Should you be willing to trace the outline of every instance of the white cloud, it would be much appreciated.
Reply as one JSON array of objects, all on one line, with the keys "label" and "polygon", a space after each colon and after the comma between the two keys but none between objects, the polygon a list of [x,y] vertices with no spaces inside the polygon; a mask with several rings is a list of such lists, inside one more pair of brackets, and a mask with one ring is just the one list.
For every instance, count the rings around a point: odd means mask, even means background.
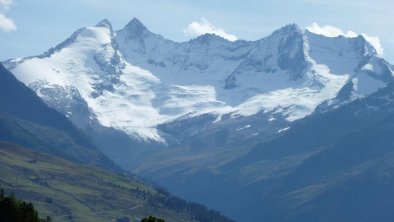
[{"label": "white cloud", "polygon": [[[347,37],[356,37],[359,35],[358,34],[350,30],[345,32],[339,28],[333,26],[327,25],[321,26],[317,23],[315,22],[311,25],[307,27],[306,28],[306,29],[313,33],[323,35],[329,37],[336,37],[341,35]],[[377,36],[370,36],[364,33],[360,35],[362,35],[375,49],[378,55],[383,55],[384,50],[381,45],[380,40]]]},{"label": "white cloud", "polygon": [[379,37],[375,36],[370,36],[366,34],[362,33],[364,34],[361,34],[375,49],[378,55],[383,55],[384,51],[384,50],[381,44]]},{"label": "white cloud", "polygon": [[329,37],[336,37],[341,35],[347,37],[357,37],[357,35],[355,32],[351,31],[349,31],[345,32],[338,28],[330,25],[320,26],[318,23],[314,22],[311,26],[307,27],[306,28],[311,32]]},{"label": "white cloud", "polygon": [[2,30],[6,32],[15,31],[17,29],[12,19],[9,18],[2,14],[0,14],[0,30]]},{"label": "white cloud", "polygon": [[4,13],[10,9],[10,8],[13,4],[13,0],[0,0],[0,30],[7,32],[15,31],[17,28],[13,20],[5,15]]},{"label": "white cloud", "polygon": [[194,21],[190,23],[184,31],[185,35],[189,36],[190,37],[196,37],[205,34],[209,33],[210,34],[214,34],[222,37],[230,41],[236,41],[238,38],[234,35],[225,32],[222,28],[218,27],[217,27],[204,18],[202,18],[200,22],[198,21]]}]

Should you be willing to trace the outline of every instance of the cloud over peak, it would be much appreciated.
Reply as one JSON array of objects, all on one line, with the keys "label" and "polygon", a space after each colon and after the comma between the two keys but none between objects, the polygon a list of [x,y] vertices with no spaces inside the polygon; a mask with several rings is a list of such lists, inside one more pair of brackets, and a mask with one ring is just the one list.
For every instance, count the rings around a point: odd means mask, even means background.
[{"label": "cloud over peak", "polygon": [[329,25],[320,26],[318,23],[315,22],[310,25],[311,26],[306,27],[309,31],[314,33],[316,34],[323,35],[329,37],[336,37],[341,35],[347,37],[357,37],[357,35],[355,32],[351,31],[344,32],[344,31],[336,27]]},{"label": "cloud over peak", "polygon": [[[310,26],[306,27],[307,30],[316,34],[325,35],[323,36],[332,37],[343,36],[353,38],[351,37],[356,37],[359,35],[358,34],[352,31],[346,31],[346,32],[339,28],[334,26],[328,25],[321,26],[317,23],[315,22],[310,25]],[[375,36],[371,36],[367,34],[363,33],[360,34],[374,47],[376,51],[379,56],[383,55],[384,51],[384,50],[381,44],[379,37]]]},{"label": "cloud over peak", "polygon": [[195,37],[206,34],[214,34],[226,39],[230,41],[236,41],[238,38],[234,35],[230,34],[226,32],[221,28],[216,26],[203,17],[200,21],[194,21],[189,24],[184,30],[184,34],[189,37]]}]

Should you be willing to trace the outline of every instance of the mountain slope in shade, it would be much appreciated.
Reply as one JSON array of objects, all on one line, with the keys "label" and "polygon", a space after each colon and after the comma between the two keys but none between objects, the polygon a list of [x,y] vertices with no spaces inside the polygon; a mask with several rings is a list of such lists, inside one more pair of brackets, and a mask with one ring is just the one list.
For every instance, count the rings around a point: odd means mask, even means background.
[{"label": "mountain slope in shade", "polygon": [[58,130],[71,131],[76,135],[78,135],[78,131],[69,120],[60,113],[50,108],[30,89],[26,87],[23,83],[18,81],[14,76],[14,75],[7,70],[0,63],[0,101],[1,99],[0,108],[0,112],[8,113],[18,118],[37,123],[41,125],[58,129]]},{"label": "mountain slope in shade", "polygon": [[[392,137],[394,120],[394,84],[389,86],[363,99],[352,102],[331,112],[317,113],[293,124],[291,128],[272,140],[259,144],[240,157],[227,163],[213,165],[197,171],[191,165],[174,172],[175,164],[154,170],[147,168],[145,173],[178,194],[202,202],[231,216],[240,221],[254,221],[258,218],[264,218],[269,221],[316,221],[316,217],[331,221],[392,221],[394,215],[388,207],[392,204],[393,194],[393,149],[394,141]],[[216,190],[215,196],[203,195],[210,190]],[[209,185],[198,181],[210,181]],[[162,174],[172,172],[171,176]]]},{"label": "mountain slope in shade", "polygon": [[78,129],[64,116],[55,110],[50,108],[30,89],[20,82],[8,71],[0,64],[0,139],[4,141],[8,141],[28,147],[37,150],[66,158],[72,160],[87,163],[114,170],[120,170],[109,159],[93,146],[87,137]]},{"label": "mountain slope in shade", "polygon": [[[329,220],[344,221],[368,221],[372,220],[391,221],[394,217],[393,213],[386,207],[392,203],[392,182],[390,178],[393,173],[392,163],[393,153],[392,149],[394,142],[392,138],[394,109],[394,89],[392,85],[367,98],[350,104],[337,111],[319,117],[319,115],[301,125],[304,129],[309,128],[305,133],[320,132],[315,142],[304,139],[296,145],[284,147],[278,147],[281,151],[276,154],[284,157],[292,154],[291,147],[298,152],[319,151],[315,154],[306,159],[283,179],[280,186],[275,190],[278,200],[273,212],[267,211],[267,215],[269,214],[284,221],[313,221],[313,217],[318,215]],[[264,146],[259,146],[243,160],[249,162],[251,156],[255,156],[259,150],[264,153]],[[286,211],[292,212],[292,215],[285,219],[280,213]],[[290,138],[283,137],[282,142]],[[329,123],[329,119],[337,121]]]}]

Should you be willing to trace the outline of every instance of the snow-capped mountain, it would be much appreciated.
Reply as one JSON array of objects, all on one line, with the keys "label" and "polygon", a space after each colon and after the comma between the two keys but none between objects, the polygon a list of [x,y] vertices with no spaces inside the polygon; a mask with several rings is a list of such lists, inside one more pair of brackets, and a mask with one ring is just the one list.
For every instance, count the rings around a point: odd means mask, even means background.
[{"label": "snow-capped mountain", "polygon": [[[122,30],[114,31],[109,21],[105,20],[93,27],[81,28],[65,41],[42,55],[9,60],[4,63],[15,75],[21,81],[31,88],[50,106],[63,113],[82,129],[96,124],[116,129],[138,140],[165,143],[166,140],[158,129],[160,125],[208,114],[215,117],[210,123],[215,124],[223,121],[253,116],[264,113],[264,117],[271,122],[277,120],[291,122],[309,115],[318,107],[323,110],[335,107],[347,102],[367,95],[386,85],[393,77],[393,71],[390,65],[376,54],[376,50],[361,36],[353,38],[338,37],[330,38],[312,33],[294,24],[285,26],[267,37],[256,41],[240,41],[231,42],[213,34],[207,34],[187,42],[177,43],[150,32],[138,19],[132,19]],[[237,129],[251,128],[240,124]]]}]

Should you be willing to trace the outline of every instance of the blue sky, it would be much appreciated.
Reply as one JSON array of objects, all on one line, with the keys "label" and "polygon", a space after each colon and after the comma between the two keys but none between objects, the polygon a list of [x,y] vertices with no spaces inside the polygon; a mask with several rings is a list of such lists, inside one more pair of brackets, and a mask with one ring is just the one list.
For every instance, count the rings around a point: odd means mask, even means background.
[{"label": "blue sky", "polygon": [[394,0],[388,0],[332,0],[328,1],[312,0],[219,0],[110,0],[0,0],[0,60],[16,57],[26,56],[39,54],[64,40],[77,29],[81,27],[94,25],[106,17],[112,22],[115,29],[121,29],[132,17],[137,17],[152,31],[175,41],[186,41],[198,33],[195,29],[190,30],[190,24],[194,24],[194,28],[212,28],[239,39],[254,40],[267,36],[273,31],[289,23],[296,23],[304,27],[308,27],[315,23],[330,30],[336,27],[337,32],[340,28],[345,34],[349,31],[360,34],[364,33],[370,36],[378,37],[384,50],[383,57],[394,64]]}]

